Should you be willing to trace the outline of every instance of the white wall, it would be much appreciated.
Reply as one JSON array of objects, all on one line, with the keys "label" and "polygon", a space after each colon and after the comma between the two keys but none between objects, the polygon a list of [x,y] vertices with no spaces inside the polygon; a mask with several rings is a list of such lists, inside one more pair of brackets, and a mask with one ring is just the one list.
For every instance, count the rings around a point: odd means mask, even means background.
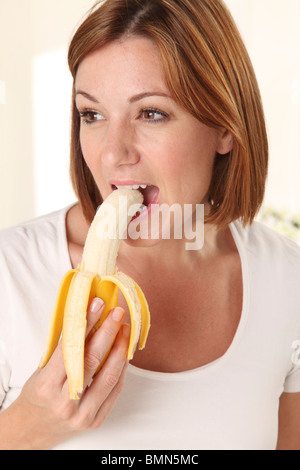
[{"label": "white wall", "polygon": [[[71,79],[68,71],[66,59],[68,44],[73,32],[85,13],[94,4],[93,0],[0,0],[0,228],[16,223],[59,208],[75,200],[69,181],[69,115],[71,91]],[[300,214],[300,0],[226,0],[240,28],[255,66],[264,101],[271,149],[270,168],[266,199],[266,205]]]},{"label": "white wall", "polygon": [[0,83],[0,159],[0,227],[4,227],[61,207],[75,200],[69,180],[69,117],[71,90],[71,78],[68,70],[66,56],[69,41],[76,26],[86,12],[94,3],[90,0],[17,0],[13,1],[1,0],[0,5]]},{"label": "white wall", "polygon": [[300,0],[227,0],[227,4],[235,17],[241,31],[254,65],[261,90],[264,104],[270,143],[270,166],[265,205],[292,213],[300,214]]}]

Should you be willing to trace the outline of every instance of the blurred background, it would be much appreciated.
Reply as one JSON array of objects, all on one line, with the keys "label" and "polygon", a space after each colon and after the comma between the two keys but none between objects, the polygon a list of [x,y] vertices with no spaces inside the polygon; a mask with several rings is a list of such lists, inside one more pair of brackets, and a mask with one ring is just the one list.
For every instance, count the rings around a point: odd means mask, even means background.
[{"label": "blurred background", "polygon": [[[67,64],[67,49],[72,35],[88,10],[95,4],[93,0],[0,0],[0,229],[61,208],[76,201],[69,180],[69,146],[71,89],[72,83]],[[255,67],[263,98],[270,143],[270,169],[265,202],[259,218],[279,231],[300,242],[300,29],[300,0],[225,0],[239,27]]]}]

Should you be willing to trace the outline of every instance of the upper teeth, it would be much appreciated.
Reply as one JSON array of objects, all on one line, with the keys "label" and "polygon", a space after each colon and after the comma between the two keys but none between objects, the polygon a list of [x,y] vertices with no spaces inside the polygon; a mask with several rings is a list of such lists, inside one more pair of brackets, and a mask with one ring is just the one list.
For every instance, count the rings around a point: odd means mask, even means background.
[{"label": "upper teeth", "polygon": [[144,189],[148,186],[146,185],[115,185],[117,189],[123,188],[130,189],[136,189],[134,190],[140,189],[138,188]]}]

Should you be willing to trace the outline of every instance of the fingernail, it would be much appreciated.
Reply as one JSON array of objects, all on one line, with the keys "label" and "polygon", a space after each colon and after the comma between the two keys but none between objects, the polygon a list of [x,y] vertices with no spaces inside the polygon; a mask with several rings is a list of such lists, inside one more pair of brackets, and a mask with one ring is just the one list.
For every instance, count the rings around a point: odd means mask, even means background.
[{"label": "fingernail", "polygon": [[124,314],[124,310],[122,308],[118,307],[116,307],[113,311],[112,318],[113,316],[113,318],[116,322],[120,322],[122,319]]},{"label": "fingernail", "polygon": [[93,313],[97,313],[103,307],[104,303],[104,301],[102,299],[98,298],[94,298],[91,303],[89,310]]}]

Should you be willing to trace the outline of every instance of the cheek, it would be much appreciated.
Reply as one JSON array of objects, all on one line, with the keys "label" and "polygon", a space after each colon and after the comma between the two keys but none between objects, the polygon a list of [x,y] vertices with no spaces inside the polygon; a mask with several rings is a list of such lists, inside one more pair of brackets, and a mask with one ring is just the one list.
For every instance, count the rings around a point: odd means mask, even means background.
[{"label": "cheek", "polygon": [[87,130],[81,130],[80,133],[80,143],[83,156],[85,161],[87,165],[93,174],[98,161],[98,165],[99,163],[99,147],[95,141],[86,131]]},{"label": "cheek", "polygon": [[215,159],[216,153],[214,142],[205,139],[201,139],[196,135],[190,135],[190,139],[181,139],[181,142],[173,149],[173,158],[168,158],[169,162],[170,174],[172,174],[173,180],[180,184],[180,188],[184,193],[186,198],[186,202],[193,203],[197,200],[197,204],[206,202],[211,183]]},{"label": "cheek", "polygon": [[174,139],[173,144],[169,146],[168,150],[165,154],[165,156],[162,160],[164,165],[168,168],[169,172],[175,174],[181,173],[182,177],[189,175],[192,179],[208,177],[212,174],[216,153],[214,145],[207,144],[196,138],[185,139],[184,137],[181,139]]}]

